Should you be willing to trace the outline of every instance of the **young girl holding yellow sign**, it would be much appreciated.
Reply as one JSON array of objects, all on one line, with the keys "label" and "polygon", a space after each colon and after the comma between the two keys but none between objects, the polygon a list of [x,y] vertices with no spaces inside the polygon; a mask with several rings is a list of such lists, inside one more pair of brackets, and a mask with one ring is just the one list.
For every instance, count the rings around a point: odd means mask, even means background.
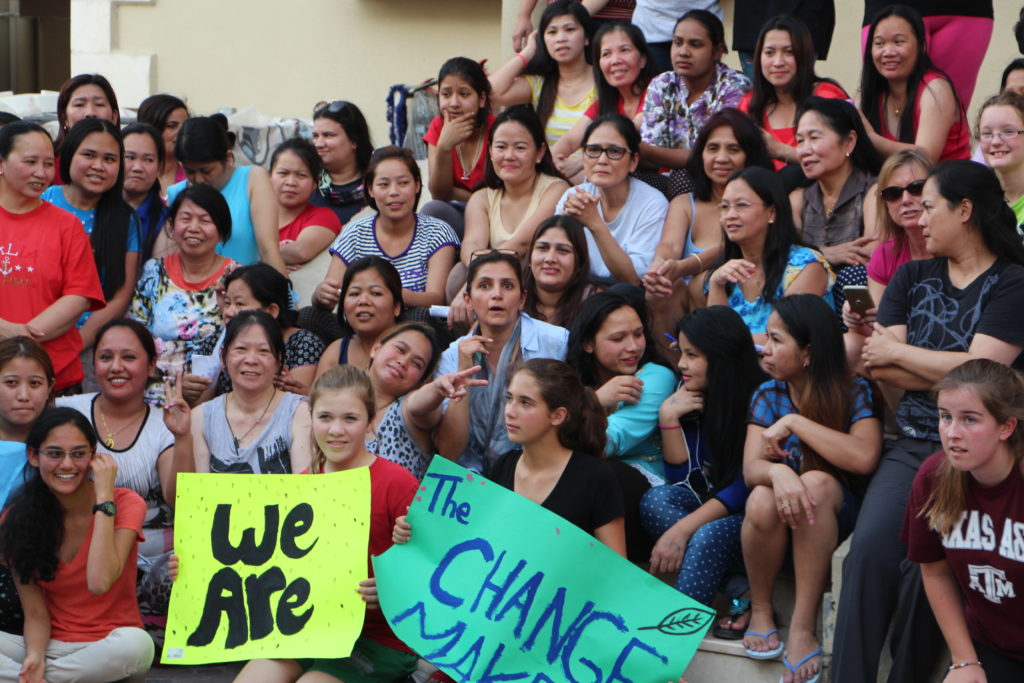
[{"label": "young girl holding yellow sign", "polygon": [[[365,445],[366,434],[375,414],[374,392],[367,375],[353,366],[344,365],[333,368],[318,378],[310,393],[314,446],[312,473],[329,473],[365,467],[369,467],[371,510],[368,558],[382,553],[392,545],[391,532],[399,516],[404,515],[416,492],[418,481],[403,467],[367,452]],[[356,642],[351,656],[337,659],[293,660],[251,660],[235,679],[236,683],[255,683],[303,681],[323,683],[336,680],[348,683],[377,683],[403,680],[416,670],[418,656],[412,652],[395,636],[378,607],[376,580],[370,566],[368,579],[361,581],[358,590],[368,607],[362,633]],[[448,397],[455,400],[466,393],[456,389],[469,373],[460,373],[464,379],[453,379],[446,385]]]}]

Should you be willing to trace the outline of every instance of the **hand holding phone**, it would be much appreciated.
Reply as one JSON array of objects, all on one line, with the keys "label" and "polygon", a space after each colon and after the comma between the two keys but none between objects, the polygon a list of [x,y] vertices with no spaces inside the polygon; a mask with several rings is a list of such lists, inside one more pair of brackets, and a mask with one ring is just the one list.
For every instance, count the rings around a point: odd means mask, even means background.
[{"label": "hand holding phone", "polygon": [[863,317],[867,311],[876,307],[870,292],[866,286],[845,286],[843,290],[852,311]]}]

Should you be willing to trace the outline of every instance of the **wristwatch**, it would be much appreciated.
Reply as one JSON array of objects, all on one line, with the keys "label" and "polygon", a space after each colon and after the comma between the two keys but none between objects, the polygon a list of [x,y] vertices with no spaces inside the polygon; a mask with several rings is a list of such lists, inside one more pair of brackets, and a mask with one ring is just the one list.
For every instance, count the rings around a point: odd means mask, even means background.
[{"label": "wristwatch", "polygon": [[94,505],[91,513],[102,512],[108,516],[112,517],[116,515],[117,507],[113,501],[104,501],[104,502]]}]

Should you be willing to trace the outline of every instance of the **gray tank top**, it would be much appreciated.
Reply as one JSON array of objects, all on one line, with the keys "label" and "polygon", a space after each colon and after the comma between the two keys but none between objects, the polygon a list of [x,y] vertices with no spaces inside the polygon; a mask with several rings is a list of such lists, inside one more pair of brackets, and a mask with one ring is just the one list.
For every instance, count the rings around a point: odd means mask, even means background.
[{"label": "gray tank top", "polygon": [[204,427],[203,432],[210,454],[210,472],[270,474],[291,474],[290,447],[292,440],[291,424],[295,411],[306,398],[300,395],[286,392],[256,439],[236,450],[233,436],[227,422],[225,407],[226,393],[203,404]]}]

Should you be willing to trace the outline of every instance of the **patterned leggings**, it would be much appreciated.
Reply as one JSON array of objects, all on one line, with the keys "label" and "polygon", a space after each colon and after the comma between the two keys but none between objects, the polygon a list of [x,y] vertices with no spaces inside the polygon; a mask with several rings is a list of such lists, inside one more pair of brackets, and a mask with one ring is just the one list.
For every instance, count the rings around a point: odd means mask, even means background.
[{"label": "patterned leggings", "polygon": [[[844,288],[847,286],[867,286],[867,277],[866,266],[856,265],[849,265],[838,270],[835,283],[832,288],[833,299],[835,307],[835,311],[839,321],[841,329],[845,333],[848,329],[843,322],[842,317],[842,309],[846,299]],[[880,302],[875,302],[876,306]]]},{"label": "patterned leggings", "polygon": [[[721,587],[730,598],[739,597],[746,589],[746,581],[730,582],[728,587],[722,586],[729,573],[742,573],[743,562],[740,535],[744,514],[732,514],[705,524],[690,539],[675,584],[676,589],[699,602],[709,605]],[[641,520],[646,531],[655,540],[678,521],[698,508],[703,502],[695,493],[685,486],[664,485],[650,489],[642,498],[640,506]]]}]

